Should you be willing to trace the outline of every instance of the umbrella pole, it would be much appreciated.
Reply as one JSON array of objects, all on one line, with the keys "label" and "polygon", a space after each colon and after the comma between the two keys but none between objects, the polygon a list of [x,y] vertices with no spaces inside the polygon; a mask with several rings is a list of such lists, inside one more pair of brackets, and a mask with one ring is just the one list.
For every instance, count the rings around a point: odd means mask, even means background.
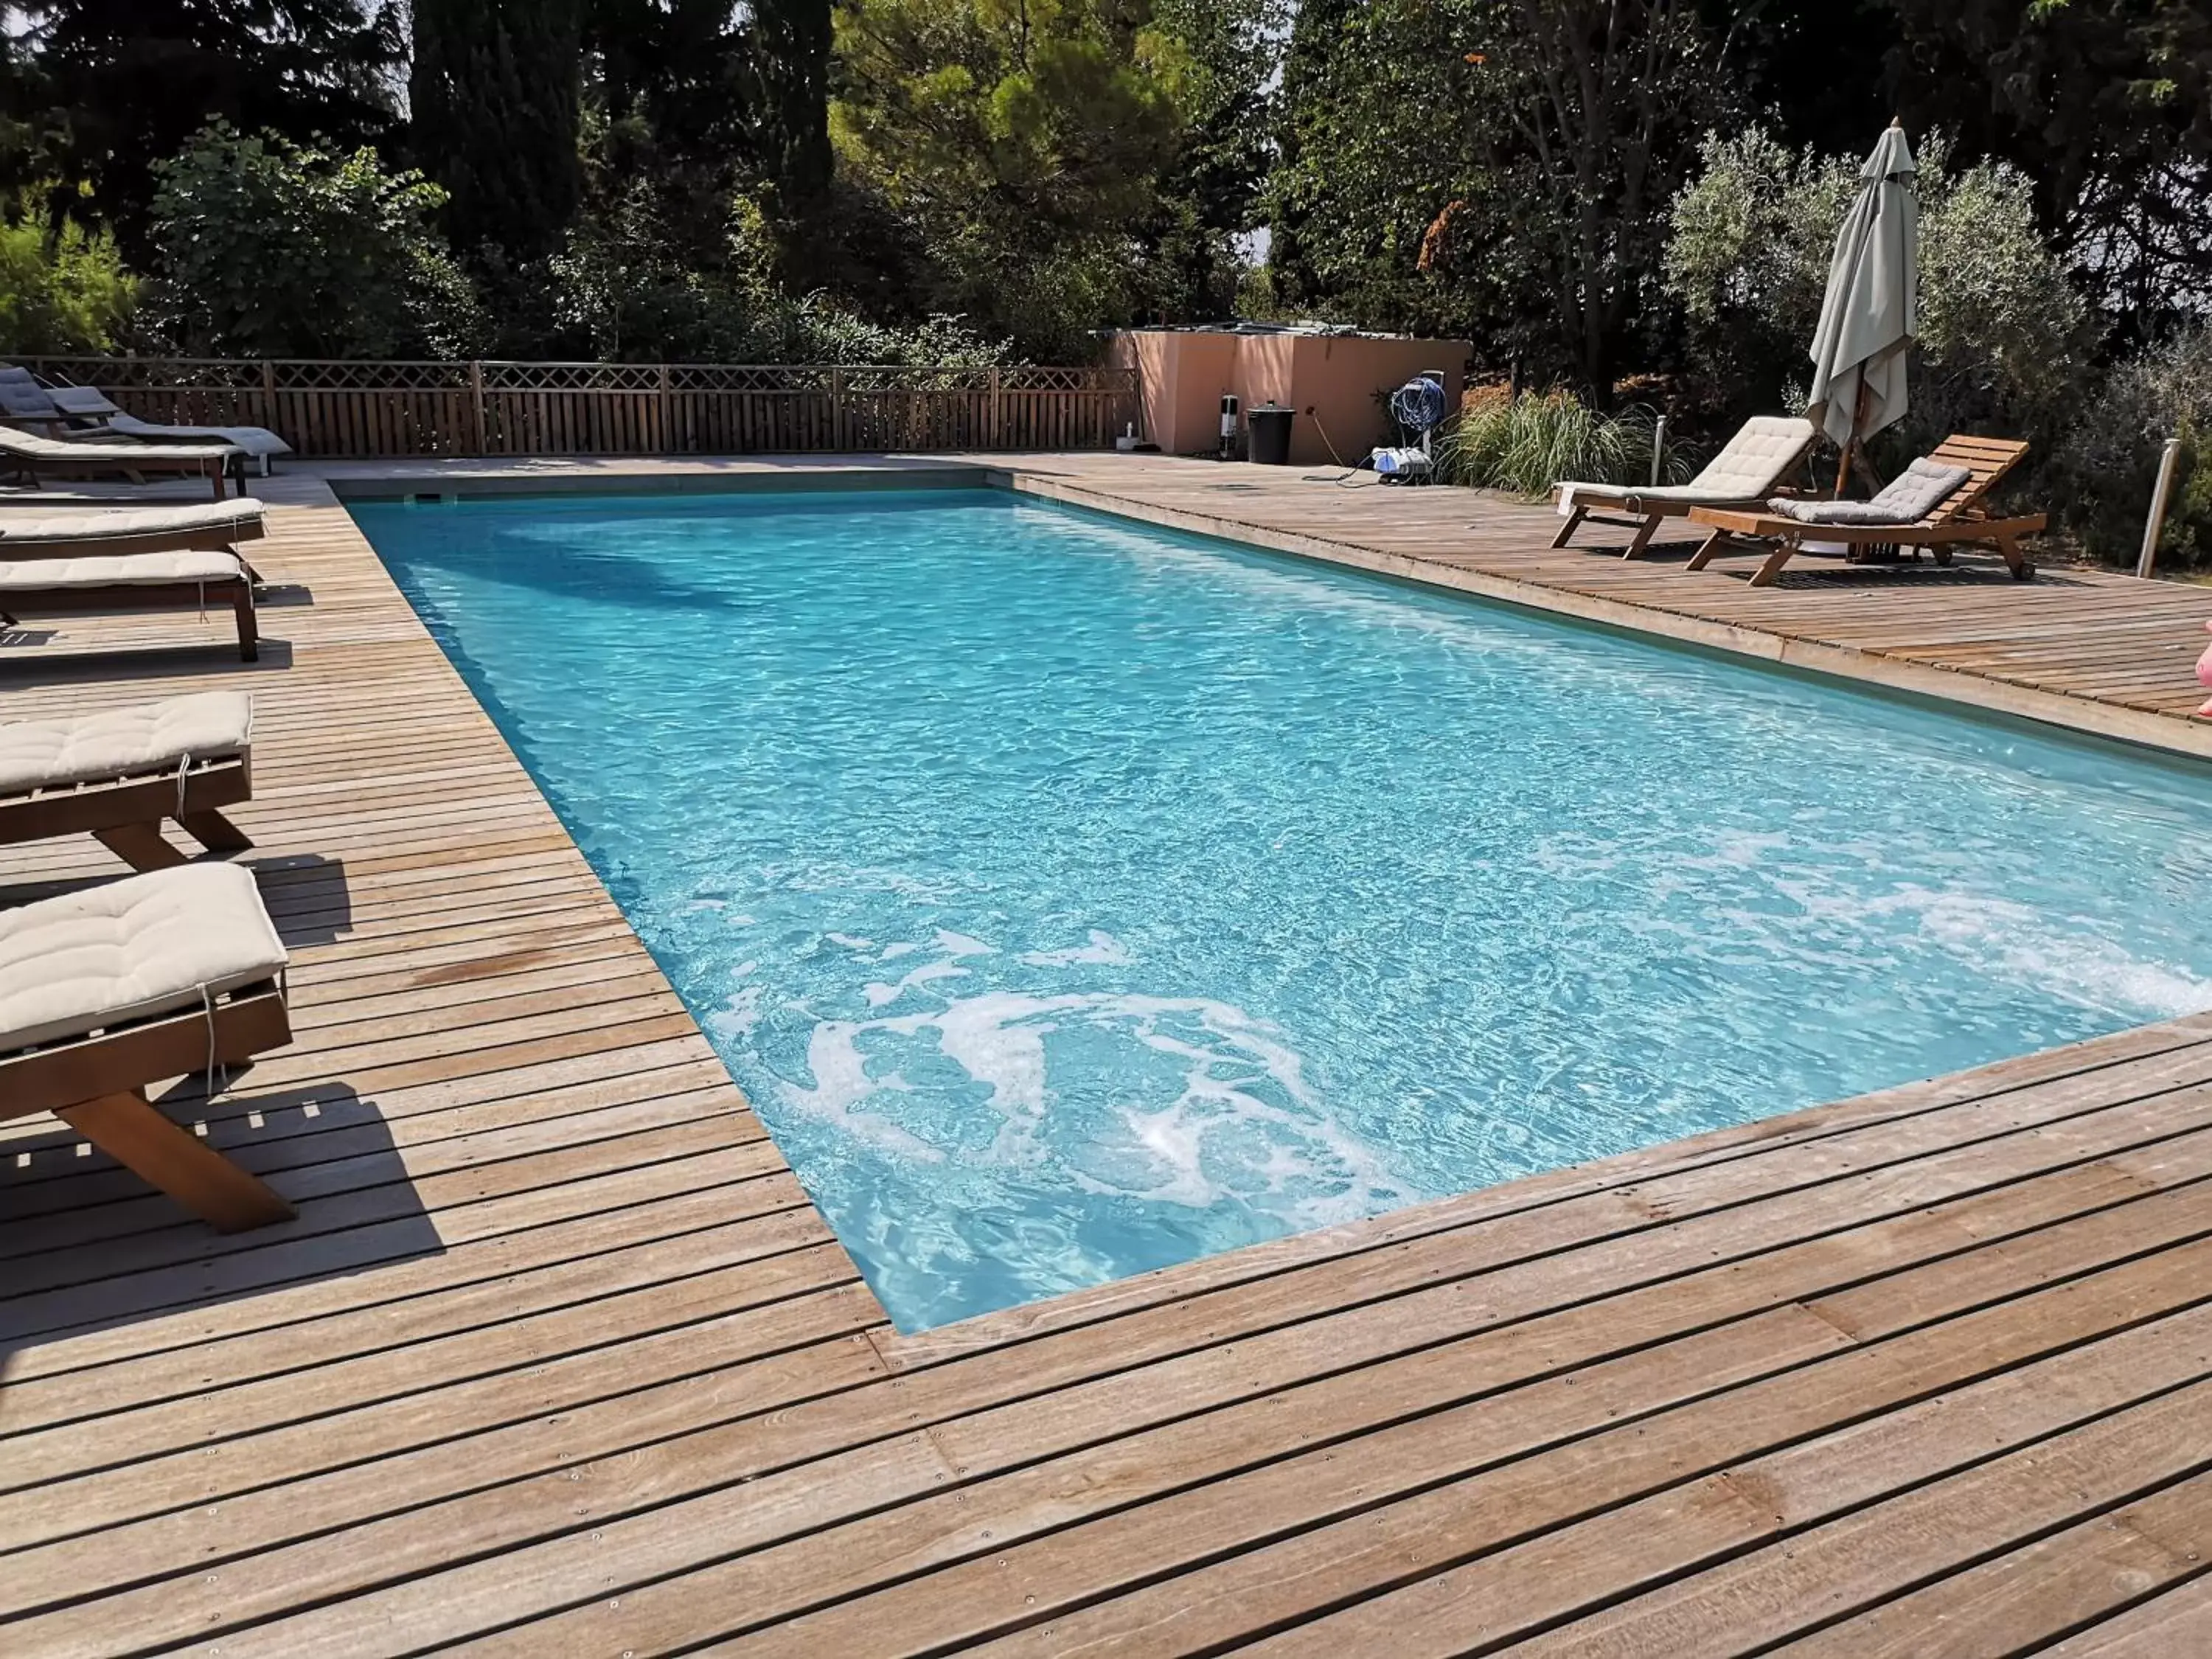
[{"label": "umbrella pole", "polygon": [[1843,498],[1853,459],[1859,444],[1859,434],[1867,416],[1868,389],[1862,368],[1850,434],[1841,450],[1832,495],[1836,500]]}]

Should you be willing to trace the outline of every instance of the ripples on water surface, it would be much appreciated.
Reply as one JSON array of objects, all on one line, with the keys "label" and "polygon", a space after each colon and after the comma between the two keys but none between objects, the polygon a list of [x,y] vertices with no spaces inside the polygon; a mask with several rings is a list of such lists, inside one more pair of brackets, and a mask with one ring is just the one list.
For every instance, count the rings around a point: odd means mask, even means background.
[{"label": "ripples on water surface", "polygon": [[2148,764],[990,492],[933,491],[360,505],[355,513],[599,868],[902,1328],[913,1328],[1431,1197],[2212,1005],[2211,783]]}]

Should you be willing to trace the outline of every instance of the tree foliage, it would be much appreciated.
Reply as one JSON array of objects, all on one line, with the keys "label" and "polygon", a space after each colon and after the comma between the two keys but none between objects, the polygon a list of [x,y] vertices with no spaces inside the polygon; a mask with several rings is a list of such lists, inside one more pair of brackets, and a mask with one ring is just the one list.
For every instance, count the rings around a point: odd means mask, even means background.
[{"label": "tree foliage", "polygon": [[1955,130],[1965,155],[2009,161],[2032,183],[2038,221],[2109,313],[2134,325],[2155,328],[2178,313],[2212,304],[2212,12],[2199,0],[1887,0],[1899,27],[1894,76],[1908,123]]},{"label": "tree foliage", "polygon": [[275,134],[247,136],[219,124],[201,133],[179,156],[158,165],[150,233],[161,259],[161,278],[150,298],[160,324],[177,345],[192,354],[245,356],[378,357],[466,355],[484,327],[466,278],[430,225],[443,194],[417,173],[389,173],[371,149],[345,153],[302,148]]},{"label": "tree foliage", "polygon": [[837,12],[836,38],[843,84],[830,109],[832,135],[844,167],[914,226],[930,258],[934,308],[966,313],[1036,348],[1058,353],[1086,350],[1085,331],[1125,316],[1141,301],[1142,229],[1160,206],[1159,175],[1174,158],[1183,123],[1175,89],[1188,58],[1170,38],[1153,27],[1143,0],[854,0]]},{"label": "tree foliage", "polygon": [[557,249],[582,196],[582,171],[578,150],[583,18],[580,0],[413,0],[413,64],[409,82],[413,157],[445,192],[445,223],[454,244],[469,253],[494,249],[495,262],[526,262]]},{"label": "tree foliage", "polygon": [[833,25],[831,0],[757,0],[753,11],[755,103],[754,142],[761,169],[785,214],[801,219],[823,206],[831,183],[834,162],[828,124],[828,100]]},{"label": "tree foliage", "polygon": [[[1996,161],[1955,168],[1948,140],[1936,134],[1917,149],[1921,271],[1912,416],[1895,442],[1923,447],[1946,432],[1979,423],[2055,436],[2094,360],[2095,331],[2087,304],[2037,228],[2031,183],[2015,168]],[[1737,389],[1740,412],[1771,404],[1790,386],[1801,401],[1834,240],[1857,187],[1861,158],[1791,150],[1756,128],[1736,138],[1705,140],[1700,175],[1675,198],[1663,262],[1666,283],[1684,309],[1705,371]]]},{"label": "tree foliage", "polygon": [[1237,239],[1254,226],[1255,210],[1273,158],[1271,145],[1276,126],[1274,81],[1281,40],[1289,24],[1290,0],[1158,0],[1153,25],[1173,47],[1174,91],[1183,121],[1179,141],[1158,181],[1159,206],[1140,236],[1147,247],[1151,274],[1143,313],[1146,319],[1180,323],[1223,319],[1233,313],[1243,262]]},{"label": "tree foliage", "polygon": [[2118,563],[2136,558],[2164,443],[2172,437],[2180,440],[2175,487],[2162,527],[2158,556],[2160,568],[2212,568],[2212,324],[2201,322],[2179,331],[2119,366],[2065,430],[2053,471],[2053,499],[2062,505],[2067,526],[2091,552]]},{"label": "tree foliage", "polygon": [[1316,300],[1371,325],[1439,327],[1472,333],[1497,358],[1575,380],[1604,400],[1632,357],[1651,304],[1667,203],[1690,166],[1698,133],[1731,112],[1722,38],[1691,4],[1662,0],[1334,0],[1293,33],[1285,82],[1288,106],[1283,161],[1272,185],[1279,290],[1287,301]]},{"label": "tree foliage", "polygon": [[124,342],[136,307],[139,281],[123,266],[112,236],[69,222],[52,231],[27,219],[12,225],[0,224],[0,356],[110,351]]},{"label": "tree foliage", "polygon": [[112,228],[128,257],[143,258],[155,162],[173,155],[209,120],[225,119],[249,131],[269,128],[299,137],[318,133],[344,147],[386,141],[397,125],[392,79],[405,52],[396,7],[374,0],[17,0],[9,9],[23,27],[5,39],[5,121],[0,121],[0,189],[34,191],[46,216]]}]

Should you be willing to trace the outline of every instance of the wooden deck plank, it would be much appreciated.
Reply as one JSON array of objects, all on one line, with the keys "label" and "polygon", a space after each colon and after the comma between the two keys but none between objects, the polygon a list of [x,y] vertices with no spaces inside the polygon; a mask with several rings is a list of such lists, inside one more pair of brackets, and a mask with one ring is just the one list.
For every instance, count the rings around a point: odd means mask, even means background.
[{"label": "wooden deck plank", "polygon": [[2197,1575],[2181,1585],[2044,1650],[2054,1659],[2177,1659],[2212,1650],[2212,1574],[2200,1562]]},{"label": "wooden deck plank", "polygon": [[[0,1132],[0,1593],[9,1654],[502,1651],[1025,1652],[1457,1650],[1510,1638],[1595,1651],[1730,1651],[1753,1641],[1864,1652],[1931,1629],[1965,1652],[2062,1639],[2058,1652],[2178,1653],[2212,1625],[2212,1475],[2194,1461],[2212,1401],[2212,1015],[2198,1016],[1613,1158],[912,1336],[898,1336],[529,778],[314,474],[273,481],[266,661],[240,665],[187,617],[81,617],[0,647],[0,714],[59,713],[225,684],[258,694],[253,868],[293,951],[296,1041],[216,1096],[180,1080],[167,1105],[301,1205],[297,1222],[234,1240],[207,1235],[51,1121]],[[1955,572],[1813,569],[1772,591],[1746,588],[1741,559],[1707,572],[1547,547],[1549,514],[1450,491],[1321,492],[1292,473],[1083,456],[1019,460],[1024,484],[1442,581],[1837,671],[1850,662],[2087,711],[2078,724],[2188,750],[2204,599],[2084,571],[2017,588],[1970,556]],[[120,872],[90,841],[0,850],[0,903]]]},{"label": "wooden deck plank", "polygon": [[2212,1474],[2199,1474],[1869,1609],[1777,1649],[1794,1659],[1966,1659],[1995,1651],[2029,1649],[2055,1631],[2102,1622],[2150,1594],[2187,1583],[2212,1565]]}]

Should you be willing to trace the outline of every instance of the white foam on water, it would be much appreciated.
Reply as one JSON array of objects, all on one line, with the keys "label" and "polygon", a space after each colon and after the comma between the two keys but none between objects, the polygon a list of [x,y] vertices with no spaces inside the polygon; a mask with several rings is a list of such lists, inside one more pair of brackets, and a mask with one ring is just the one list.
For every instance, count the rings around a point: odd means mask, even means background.
[{"label": "white foam on water", "polygon": [[1881,895],[1860,896],[1817,890],[1802,883],[1778,884],[1813,915],[1845,925],[1906,919],[1923,939],[1971,963],[1978,971],[2081,1006],[2134,1019],[2173,1018],[2212,1008],[2212,981],[2180,964],[2142,959],[2100,932],[2095,918],[2056,915],[1989,894],[1905,884]]},{"label": "white foam on water", "polygon": [[2212,981],[2178,964],[2142,960],[2094,930],[2094,922],[2080,918],[2077,929],[2061,929],[2040,914],[2020,904],[1966,894],[1930,894],[1920,914],[1924,933],[1977,962],[1993,962],[2014,978],[2080,1005],[2133,1017],[2174,1018],[2212,1008]]},{"label": "white foam on water", "polygon": [[[1392,1173],[1382,1154],[1337,1124],[1306,1083],[1301,1058],[1285,1039],[1237,1007],[1209,1000],[1107,993],[1043,994],[1000,989],[951,1000],[940,1009],[851,1020],[819,1020],[809,1041],[810,1086],[783,1085],[786,1103],[890,1154],[932,1162],[979,1160],[972,1142],[939,1146],[896,1118],[910,1088],[896,1058],[950,1060],[988,1091],[986,1104],[999,1120],[982,1161],[1012,1170],[1056,1166],[1057,1176],[1089,1192],[1201,1208],[1229,1200],[1279,1214],[1292,1226],[1310,1227],[1364,1216],[1423,1195]],[[1179,1063],[1180,1084],[1170,1098],[1085,1109],[1064,1104],[1051,1088],[1048,1037],[1075,1027],[1114,1034]],[[1096,1071],[1096,1048],[1086,1045],[1085,1072]],[[1131,1066],[1137,1078],[1156,1068]]]},{"label": "white foam on water", "polygon": [[969,971],[949,962],[935,962],[915,968],[895,982],[874,981],[863,987],[863,994],[870,1008],[879,1007],[894,1003],[908,992],[918,989],[939,980],[967,976]]},{"label": "white foam on water", "polygon": [[709,1030],[729,1040],[740,1041],[747,1038],[758,1024],[762,1013],[761,1005],[762,988],[757,985],[744,987],[736,991],[722,1007],[708,1012],[704,1023]]},{"label": "white foam on water", "polygon": [[1018,959],[1026,964],[1044,967],[1093,964],[1120,966],[1132,965],[1136,959],[1125,945],[1103,930],[1091,929],[1088,945],[1053,951],[1033,951],[1021,955]]}]

